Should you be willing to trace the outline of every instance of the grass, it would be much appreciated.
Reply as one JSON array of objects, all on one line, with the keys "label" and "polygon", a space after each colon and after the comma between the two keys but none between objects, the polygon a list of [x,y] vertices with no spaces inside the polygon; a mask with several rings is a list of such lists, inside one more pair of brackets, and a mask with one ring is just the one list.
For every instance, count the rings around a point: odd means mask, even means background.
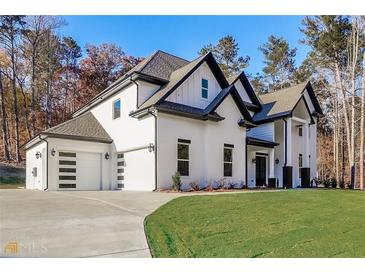
[{"label": "grass", "polygon": [[14,189],[21,187],[25,187],[25,183],[23,178],[16,176],[2,176],[1,174],[0,179],[0,189]]},{"label": "grass", "polygon": [[164,205],[146,218],[145,223],[145,230],[153,257],[272,257],[276,258],[299,257],[365,257],[365,192],[340,190],[314,190],[298,191],[292,191],[213,195],[191,196],[178,198]]}]

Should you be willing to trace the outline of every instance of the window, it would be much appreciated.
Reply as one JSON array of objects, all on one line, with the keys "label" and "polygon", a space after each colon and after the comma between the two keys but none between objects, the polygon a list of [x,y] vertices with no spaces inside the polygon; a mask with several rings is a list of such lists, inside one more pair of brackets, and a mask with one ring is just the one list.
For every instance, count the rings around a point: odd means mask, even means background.
[{"label": "window", "polygon": [[302,167],[303,159],[302,158],[302,154],[299,154],[298,164],[299,166],[299,178],[301,178],[301,170],[300,170]]},{"label": "window", "polygon": [[177,170],[180,174],[182,176],[189,176],[189,148],[190,140],[180,139],[178,139],[177,150]]},{"label": "window", "polygon": [[120,117],[121,113],[121,106],[120,99],[119,99],[113,102],[113,119],[116,119]]},{"label": "window", "polygon": [[298,126],[298,132],[299,136],[303,136],[303,129],[301,125],[299,128]]},{"label": "window", "polygon": [[59,159],[58,164],[59,162],[58,171],[58,178],[60,182],[59,187],[60,188],[76,188],[77,170],[77,157],[76,152],[58,151]]},{"label": "window", "polygon": [[208,99],[208,80],[204,79],[202,79],[202,86],[201,95],[203,99]]},{"label": "window", "polygon": [[117,156],[117,188],[119,189],[124,188],[124,184],[123,181],[125,180],[124,175],[125,169],[124,171],[125,163],[124,154],[122,153],[118,153]]},{"label": "window", "polygon": [[223,161],[224,165],[223,176],[226,177],[232,177],[232,172],[233,154],[233,145],[225,144],[224,145],[224,150]]}]

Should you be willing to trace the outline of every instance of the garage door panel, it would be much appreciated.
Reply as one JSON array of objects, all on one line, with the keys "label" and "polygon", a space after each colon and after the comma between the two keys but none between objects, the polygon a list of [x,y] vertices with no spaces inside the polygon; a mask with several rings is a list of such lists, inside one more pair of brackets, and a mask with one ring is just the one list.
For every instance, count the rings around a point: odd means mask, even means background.
[{"label": "garage door panel", "polygon": [[101,154],[99,153],[78,152],[66,151],[59,151],[58,168],[58,181],[59,183],[58,188],[61,190],[101,190]]}]

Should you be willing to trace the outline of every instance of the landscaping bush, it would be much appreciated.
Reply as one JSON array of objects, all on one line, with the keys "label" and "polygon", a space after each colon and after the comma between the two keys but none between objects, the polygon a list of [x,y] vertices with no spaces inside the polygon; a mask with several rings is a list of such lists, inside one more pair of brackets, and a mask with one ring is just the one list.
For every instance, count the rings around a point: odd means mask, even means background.
[{"label": "landscaping bush", "polygon": [[221,188],[221,184],[219,182],[215,181],[213,181],[210,185],[210,187],[214,190],[220,189]]},{"label": "landscaping bush", "polygon": [[342,180],[339,185],[340,188],[343,189],[347,186],[346,185]]},{"label": "landscaping bush", "polygon": [[202,182],[201,180],[197,186],[198,190],[203,190],[208,188],[209,184],[205,181],[203,180]]},{"label": "landscaping bush", "polygon": [[330,183],[332,188],[337,188],[337,180],[335,178],[331,178],[333,179],[330,179]]},{"label": "landscaping bush", "polygon": [[200,189],[199,188],[199,184],[197,184],[197,183],[193,181],[193,182],[190,183],[190,185],[191,189],[195,191],[199,191]]},{"label": "landscaping bush", "polygon": [[235,189],[241,189],[245,186],[244,185],[243,181],[239,181],[237,182],[233,182],[232,184],[232,188]]},{"label": "landscaping bush", "polygon": [[183,192],[190,192],[192,189],[191,185],[189,184],[191,183],[181,183],[180,186],[180,190]]},{"label": "landscaping bush", "polygon": [[331,185],[331,180],[329,179],[325,179],[323,182],[323,184],[325,188],[329,188]]},{"label": "landscaping bush", "polygon": [[172,186],[174,190],[179,190],[181,185],[181,179],[180,174],[177,170],[174,175],[172,177],[173,184]]}]

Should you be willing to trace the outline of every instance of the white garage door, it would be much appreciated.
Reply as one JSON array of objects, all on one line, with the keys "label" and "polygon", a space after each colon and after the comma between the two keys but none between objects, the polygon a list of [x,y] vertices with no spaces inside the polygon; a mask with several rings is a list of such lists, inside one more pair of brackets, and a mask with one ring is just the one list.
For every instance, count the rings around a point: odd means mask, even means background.
[{"label": "white garage door", "polygon": [[101,190],[101,155],[97,153],[77,152],[63,152],[59,151],[59,189],[70,190]]}]

